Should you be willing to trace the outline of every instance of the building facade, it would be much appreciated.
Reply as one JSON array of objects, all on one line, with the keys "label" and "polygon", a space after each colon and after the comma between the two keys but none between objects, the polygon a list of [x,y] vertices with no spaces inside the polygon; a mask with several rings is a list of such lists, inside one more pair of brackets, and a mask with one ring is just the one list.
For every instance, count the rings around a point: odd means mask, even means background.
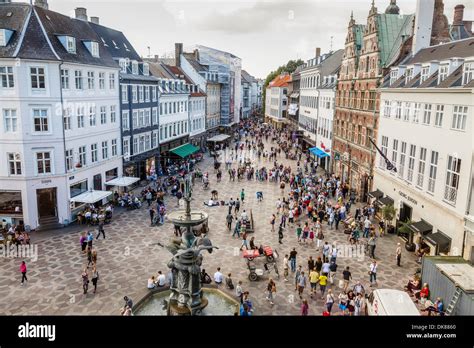
[{"label": "building facade", "polygon": [[393,67],[381,90],[381,115],[377,142],[382,152],[395,167],[396,171],[387,169],[387,162],[377,154],[374,187],[393,201],[398,213],[397,218],[397,225],[409,221],[416,241],[420,236],[423,243],[429,246],[431,255],[460,255],[471,260],[474,243],[473,233],[465,230],[465,217],[472,215],[474,152],[474,125],[472,117],[474,113],[474,53],[472,49],[474,38],[424,48],[402,65]]},{"label": "building facade", "polygon": [[273,81],[271,81],[267,87],[266,92],[265,121],[272,124],[278,128],[282,128],[282,127],[287,124],[288,95],[288,87],[291,80],[291,76],[287,73],[285,73],[276,77]]},{"label": "building facade", "polygon": [[[9,223],[22,223],[33,228],[45,228],[68,223],[75,219],[75,214],[83,208],[84,204],[70,200],[87,191],[103,191],[106,181],[122,175],[122,162],[120,142],[119,97],[119,67],[100,43],[100,39],[85,18],[76,19],[48,10],[45,2],[42,7],[20,3],[0,4],[0,16],[2,20],[2,30],[7,38],[0,47],[0,110],[2,117],[2,130],[0,134],[0,213],[2,221]],[[75,14],[80,16],[82,9],[77,9]]]},{"label": "building facade", "polygon": [[375,150],[369,139],[376,139],[378,126],[379,102],[380,95],[378,89],[381,79],[387,72],[389,67],[402,59],[408,54],[407,45],[412,34],[413,24],[413,15],[401,15],[396,2],[392,1],[384,13],[379,14],[373,2],[368,15],[366,25],[358,25],[351,14],[345,44],[344,54],[337,83],[335,120],[333,130],[333,151],[334,171],[343,181],[348,183],[351,189],[357,191],[359,200],[366,201],[368,193],[373,185],[373,166],[375,158]]},{"label": "building facade", "polygon": [[150,75],[149,64],[143,61],[123,33],[95,23],[90,24],[101,40],[100,44],[107,50],[120,67],[120,117],[122,136],[121,144],[124,157],[124,174],[128,176],[137,177],[143,180],[156,173],[159,153],[158,147],[159,143],[158,138],[159,126],[158,121],[158,79]]}]

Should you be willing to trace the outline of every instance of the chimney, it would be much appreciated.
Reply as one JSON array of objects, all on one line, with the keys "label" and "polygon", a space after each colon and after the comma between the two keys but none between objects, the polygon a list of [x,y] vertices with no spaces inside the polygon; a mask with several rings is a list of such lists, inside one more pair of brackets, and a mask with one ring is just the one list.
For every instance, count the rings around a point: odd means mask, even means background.
[{"label": "chimney", "polygon": [[430,46],[434,9],[434,0],[417,0],[414,31],[412,45],[412,56],[422,49]]},{"label": "chimney", "polygon": [[455,6],[454,11],[453,25],[463,25],[463,18],[464,10],[465,6],[461,4]]},{"label": "chimney", "polygon": [[97,17],[91,16],[90,18],[90,22],[96,24],[100,24],[99,21],[99,17]]},{"label": "chimney", "polygon": [[470,21],[463,21],[464,28],[470,33],[473,34],[472,29],[472,23],[474,22]]},{"label": "chimney", "polygon": [[34,5],[38,7],[40,7],[44,9],[48,10],[49,7],[48,6],[47,0],[35,0]]},{"label": "chimney", "polygon": [[200,60],[199,51],[198,49],[194,49],[193,54],[194,54],[194,58],[199,62]]},{"label": "chimney", "polygon": [[88,20],[87,13],[87,9],[85,8],[80,7],[75,9],[75,18],[81,20],[86,21]]},{"label": "chimney", "polygon": [[175,43],[175,66],[180,67],[181,63],[181,57],[180,57],[183,52],[183,44],[181,43]]},{"label": "chimney", "polygon": [[315,57],[318,58],[320,55],[321,49],[320,47],[316,47],[315,53]]}]

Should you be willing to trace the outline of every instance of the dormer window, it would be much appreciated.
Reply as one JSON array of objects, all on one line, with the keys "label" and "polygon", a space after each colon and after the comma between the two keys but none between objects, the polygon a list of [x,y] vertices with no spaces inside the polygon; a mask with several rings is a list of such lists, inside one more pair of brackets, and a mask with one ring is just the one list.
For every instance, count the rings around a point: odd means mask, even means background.
[{"label": "dormer window", "polygon": [[390,76],[390,85],[394,84],[396,81],[398,77],[398,71],[399,70],[395,69],[391,71]]},{"label": "dormer window", "polygon": [[7,29],[0,29],[0,47],[5,46],[7,45],[14,31]]},{"label": "dormer window", "polygon": [[105,47],[109,47],[108,46],[103,37],[101,37],[101,39]]},{"label": "dormer window", "polygon": [[464,63],[463,70],[463,76],[462,83],[463,85],[467,84],[474,79],[474,62],[467,62],[469,63]]},{"label": "dormer window", "polygon": [[422,67],[421,71],[420,84],[421,84],[428,79],[429,75],[430,66],[425,66],[423,67]]},{"label": "dormer window", "polygon": [[136,61],[132,61],[132,74],[137,75],[138,75],[138,62]]},{"label": "dormer window", "polygon": [[448,65],[441,65],[439,69],[438,76],[438,84],[439,84],[446,79],[448,75],[448,71],[449,67]]},{"label": "dormer window", "polygon": [[118,49],[119,49],[118,45],[117,44],[113,39],[112,42],[115,48]]},{"label": "dormer window", "polygon": [[149,76],[149,64],[147,63],[143,63],[143,75],[148,76]]},{"label": "dormer window", "polygon": [[406,71],[406,77],[405,81],[406,85],[413,77],[414,68],[413,70],[413,68],[408,68]]},{"label": "dormer window", "polygon": [[62,36],[58,36],[58,38],[61,43],[68,53],[75,54],[76,54],[76,40],[74,37],[65,35],[60,35]]},{"label": "dormer window", "polygon": [[127,67],[128,65],[126,59],[121,59],[120,58],[119,63],[121,69],[121,73],[125,73],[126,75],[127,71]]},{"label": "dormer window", "polygon": [[126,44],[124,43],[123,42],[124,48],[128,51],[130,51]]},{"label": "dormer window", "polygon": [[90,53],[93,57],[98,58],[100,57],[99,50],[99,43],[95,41],[84,41],[84,44]]}]

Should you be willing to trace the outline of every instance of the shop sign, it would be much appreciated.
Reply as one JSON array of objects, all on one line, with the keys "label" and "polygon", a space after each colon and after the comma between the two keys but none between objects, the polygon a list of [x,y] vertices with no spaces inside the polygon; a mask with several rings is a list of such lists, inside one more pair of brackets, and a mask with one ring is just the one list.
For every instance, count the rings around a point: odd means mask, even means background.
[{"label": "shop sign", "polygon": [[413,198],[409,196],[405,193],[401,191],[399,191],[399,195],[407,200],[412,203],[416,205],[417,205],[417,201]]},{"label": "shop sign", "polygon": [[41,180],[41,183],[44,184],[48,184],[52,182],[52,180],[51,179],[47,179],[45,180]]}]

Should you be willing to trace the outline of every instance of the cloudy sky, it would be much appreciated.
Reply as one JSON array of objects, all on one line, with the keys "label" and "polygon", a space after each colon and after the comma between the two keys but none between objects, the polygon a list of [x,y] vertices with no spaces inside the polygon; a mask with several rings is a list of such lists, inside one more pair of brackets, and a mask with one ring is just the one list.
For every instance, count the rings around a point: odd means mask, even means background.
[{"label": "cloudy sky", "polygon": [[[242,0],[238,1],[232,0],[49,0],[50,9],[72,16],[75,7],[86,7],[90,16],[99,16],[101,24],[123,31],[138,52],[146,57],[149,53],[148,46],[152,55],[172,55],[175,42],[183,42],[185,49],[197,44],[213,47],[230,52],[242,58],[243,67],[252,75],[263,78],[272,70],[292,59],[300,58],[306,60],[314,55],[315,47],[321,47],[323,53],[331,48],[336,49],[343,48],[347,24],[352,9],[357,23],[365,24],[371,0]],[[464,19],[474,20],[474,3],[470,0],[445,0],[445,13],[451,23],[455,4],[463,3],[466,7]],[[416,0],[397,0],[398,4],[404,14],[414,13],[416,6]],[[390,0],[375,0],[380,13],[384,11]]]}]

